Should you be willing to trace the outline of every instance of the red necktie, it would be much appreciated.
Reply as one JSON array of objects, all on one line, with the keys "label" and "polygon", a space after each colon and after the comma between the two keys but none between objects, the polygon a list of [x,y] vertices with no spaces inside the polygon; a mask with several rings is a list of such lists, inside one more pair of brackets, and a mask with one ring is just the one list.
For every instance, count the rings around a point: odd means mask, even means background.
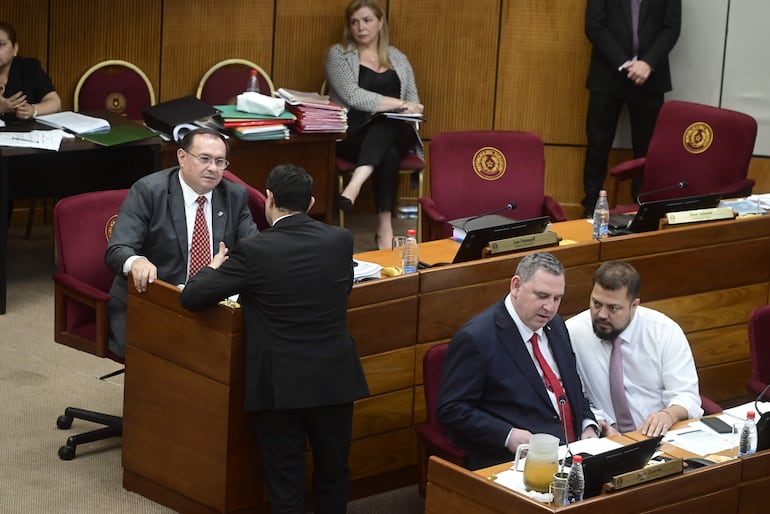
[{"label": "red necktie", "polygon": [[211,255],[209,233],[204,214],[204,207],[206,200],[206,196],[199,196],[197,200],[198,204],[194,224],[190,253],[190,258],[189,277],[193,276],[203,267],[207,265],[211,262]]},{"label": "red necktie", "polygon": [[537,333],[534,333],[530,340],[533,349],[533,353],[543,372],[545,385],[552,392],[553,392],[559,401],[563,397],[565,401],[563,410],[565,418],[564,422],[567,432],[565,435],[567,442],[571,442],[575,439],[574,435],[573,418],[571,408],[569,402],[560,382],[540,351]]}]

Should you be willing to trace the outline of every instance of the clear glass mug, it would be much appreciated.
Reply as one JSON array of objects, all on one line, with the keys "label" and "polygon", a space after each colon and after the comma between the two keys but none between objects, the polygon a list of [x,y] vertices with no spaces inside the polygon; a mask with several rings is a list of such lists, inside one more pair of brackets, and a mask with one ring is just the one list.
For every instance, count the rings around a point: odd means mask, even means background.
[{"label": "clear glass mug", "polygon": [[558,453],[559,439],[549,434],[532,434],[529,443],[521,444],[517,447],[514,463],[514,469],[517,470],[522,451],[527,449],[526,461],[524,465],[523,478],[524,484],[527,489],[544,493],[548,493],[554,476],[558,470]]},{"label": "clear glass mug", "polygon": [[568,480],[569,474],[565,472],[554,473],[549,489],[552,498],[550,503],[554,506],[561,506],[569,503],[569,497],[568,490],[569,492]]}]

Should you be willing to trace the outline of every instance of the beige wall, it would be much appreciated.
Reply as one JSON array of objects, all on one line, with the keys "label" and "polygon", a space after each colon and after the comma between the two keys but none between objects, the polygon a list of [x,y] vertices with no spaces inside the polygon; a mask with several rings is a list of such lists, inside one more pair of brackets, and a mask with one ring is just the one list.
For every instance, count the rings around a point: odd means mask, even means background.
[{"label": "beige wall", "polygon": [[[546,192],[564,204],[570,214],[577,215],[582,194],[582,166],[587,92],[583,85],[591,49],[583,33],[584,0],[386,0],[392,43],[410,56],[428,121],[422,131],[427,142],[438,131],[473,129],[501,129],[537,131],[546,143]],[[0,17],[17,25],[22,54],[41,58],[61,95],[66,108],[71,108],[74,89],[80,75],[93,64],[104,59],[126,59],[144,70],[154,85],[160,101],[195,93],[200,76],[213,64],[225,58],[240,57],[257,62],[272,76],[275,86],[317,91],[324,78],[323,65],[326,49],[341,37],[345,0],[232,0],[215,5],[201,0],[7,0],[0,4]],[[770,191],[770,159],[755,159],[749,175],[758,182],[757,191]],[[628,152],[616,152],[612,160],[624,159]]]}]

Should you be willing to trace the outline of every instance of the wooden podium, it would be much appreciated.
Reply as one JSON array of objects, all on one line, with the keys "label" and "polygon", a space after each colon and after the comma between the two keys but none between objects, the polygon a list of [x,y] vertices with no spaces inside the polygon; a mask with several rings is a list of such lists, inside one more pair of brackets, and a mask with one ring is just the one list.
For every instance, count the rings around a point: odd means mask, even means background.
[{"label": "wooden podium", "polygon": [[244,346],[242,311],[220,305],[200,313],[189,312],[179,305],[179,289],[161,281],[151,284],[146,294],[136,293],[129,279],[128,317],[122,458],[124,471],[123,487],[181,512],[218,513],[268,512],[261,465],[258,454],[256,435],[244,410],[243,365]]}]

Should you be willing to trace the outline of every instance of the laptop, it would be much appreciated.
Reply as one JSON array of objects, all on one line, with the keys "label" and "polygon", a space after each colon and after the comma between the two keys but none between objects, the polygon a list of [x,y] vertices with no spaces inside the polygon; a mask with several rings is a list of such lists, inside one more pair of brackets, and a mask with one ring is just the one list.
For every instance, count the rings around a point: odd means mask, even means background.
[{"label": "laptop", "polygon": [[583,464],[585,489],[584,490],[584,498],[589,498],[599,494],[603,484],[611,481],[614,476],[640,469],[646,465],[652,457],[659,446],[663,435],[655,437],[594,455],[584,455]]},{"label": "laptop", "polygon": [[714,193],[694,196],[653,201],[642,203],[635,214],[619,214],[610,216],[608,231],[609,235],[619,235],[653,231],[658,229],[660,219],[664,217],[667,213],[698,209],[714,208],[718,206],[721,199],[721,194]]},{"label": "laptop", "polygon": [[545,232],[550,222],[548,215],[524,220],[511,220],[506,224],[487,227],[468,231],[459,248],[454,258],[453,263],[458,263],[481,259],[483,249],[492,241]]}]

